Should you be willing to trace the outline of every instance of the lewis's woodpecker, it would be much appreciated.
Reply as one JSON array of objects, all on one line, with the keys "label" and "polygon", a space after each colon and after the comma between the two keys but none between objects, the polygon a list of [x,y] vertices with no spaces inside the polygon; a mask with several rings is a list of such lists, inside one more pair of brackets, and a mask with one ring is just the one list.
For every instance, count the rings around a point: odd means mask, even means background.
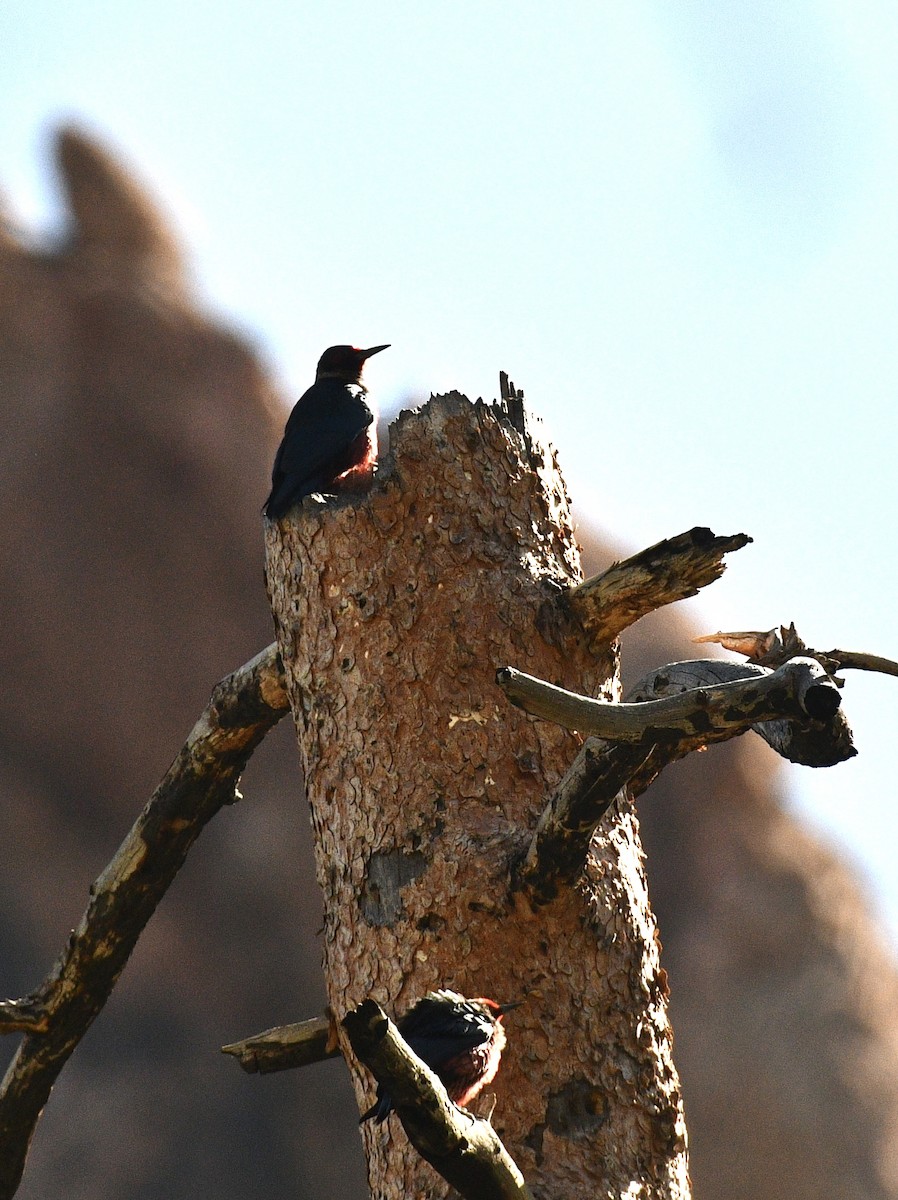
[{"label": "lewis's woodpecker", "polygon": [[[412,1050],[439,1076],[452,1100],[461,1107],[467,1104],[496,1076],[506,1039],[501,1017],[519,1004],[499,1004],[487,998],[468,999],[454,991],[441,989],[429,993],[415,1004],[398,1023],[399,1031]],[[382,1084],[378,1086],[376,1103],[360,1117],[360,1123],[372,1118],[380,1125],[393,1109],[392,1097]]]},{"label": "lewis's woodpecker", "polygon": [[346,345],[328,347],[319,360],[315,382],[302,396],[291,411],[272,471],[272,488],[263,510],[270,519],[278,519],[301,498],[314,492],[333,491],[352,479],[369,475],[376,459],[376,429],[374,413],[365,399],[367,390],[360,380],[365,360],[389,347],[385,345],[362,349]]}]

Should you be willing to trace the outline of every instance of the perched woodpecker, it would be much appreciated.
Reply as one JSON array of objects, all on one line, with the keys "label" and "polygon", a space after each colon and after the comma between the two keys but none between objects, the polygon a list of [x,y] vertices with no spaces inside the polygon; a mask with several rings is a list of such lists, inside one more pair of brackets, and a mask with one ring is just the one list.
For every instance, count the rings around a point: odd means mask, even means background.
[{"label": "perched woodpecker", "polygon": [[[460,1106],[466,1105],[496,1076],[506,1039],[501,1017],[519,1004],[499,1004],[487,998],[467,999],[455,991],[439,990],[429,993],[415,1004],[398,1023],[399,1031],[412,1050],[439,1076],[452,1100]],[[392,1098],[383,1085],[378,1085],[376,1103],[360,1119],[360,1124],[372,1118],[380,1125],[393,1109]]]},{"label": "perched woodpecker", "polygon": [[272,488],[263,510],[270,519],[277,519],[303,497],[317,491],[329,491],[370,475],[377,455],[375,414],[365,399],[367,390],[360,380],[366,359],[388,348],[386,344],[363,350],[346,345],[328,347],[319,360],[315,383],[302,395],[290,414],[272,471]]}]

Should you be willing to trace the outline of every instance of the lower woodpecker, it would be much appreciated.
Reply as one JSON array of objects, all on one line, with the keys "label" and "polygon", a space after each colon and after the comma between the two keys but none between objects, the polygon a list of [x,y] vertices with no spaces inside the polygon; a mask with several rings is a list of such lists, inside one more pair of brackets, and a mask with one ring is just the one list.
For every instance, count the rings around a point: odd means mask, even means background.
[{"label": "lower woodpecker", "polygon": [[[501,1005],[488,998],[467,999],[457,992],[442,989],[429,993],[412,1007],[398,1023],[398,1030],[410,1047],[441,1079],[450,1098],[458,1105],[465,1106],[496,1076],[506,1039],[501,1017],[521,1002]],[[380,1083],[375,1104],[360,1117],[360,1124],[372,1118],[380,1125],[393,1109],[392,1097]]]}]

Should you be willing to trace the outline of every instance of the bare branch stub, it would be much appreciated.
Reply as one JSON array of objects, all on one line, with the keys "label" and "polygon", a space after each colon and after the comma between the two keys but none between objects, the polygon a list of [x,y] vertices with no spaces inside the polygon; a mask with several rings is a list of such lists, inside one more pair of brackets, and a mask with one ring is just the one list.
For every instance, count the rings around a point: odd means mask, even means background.
[{"label": "bare branch stub", "polygon": [[744,655],[749,662],[774,669],[795,657],[815,658],[832,675],[839,669],[839,663],[831,657],[810,648],[798,634],[794,622],[787,626],[783,625],[764,631],[750,631],[720,632],[693,638],[694,643],[715,643],[730,651]]},{"label": "bare branch stub", "polygon": [[848,651],[837,648],[823,653],[838,664],[838,670],[855,669],[891,675],[898,676],[898,662],[884,657],[863,652]]},{"label": "bare branch stub", "polygon": [[742,548],[753,540],[747,535],[717,536],[707,527],[696,527],[686,532],[660,542],[623,561],[614,564],[606,571],[568,590],[565,596],[566,602],[594,643],[605,646],[640,618],[665,605],[696,595],[700,589],[718,579],[725,569],[724,555]]},{"label": "bare branch stub", "polygon": [[533,1200],[519,1170],[490,1123],[456,1106],[449,1098],[440,1080],[413,1052],[379,1006],[370,998],[347,1014],[342,1022],[354,1052],[380,1083],[388,1085],[395,1110],[410,1141],[420,1155],[463,1196],[471,1200]]},{"label": "bare branch stub", "polygon": [[24,1010],[33,1005],[45,1019],[45,1031],[28,1030],[0,1085],[0,1200],[9,1200],[18,1188],[35,1125],[60,1071],[106,1002],[139,937],[206,823],[225,805],[235,802],[237,782],[247,761],[266,734],[289,710],[277,648],[272,645],[218,684],[187,741],[110,863],[90,889],[90,902],[58,961],[33,995],[13,1003]]},{"label": "bare branch stub", "polygon": [[220,1047],[223,1053],[233,1056],[246,1072],[264,1074],[305,1066],[341,1055],[331,1017],[324,1016],[273,1028],[243,1040]]}]

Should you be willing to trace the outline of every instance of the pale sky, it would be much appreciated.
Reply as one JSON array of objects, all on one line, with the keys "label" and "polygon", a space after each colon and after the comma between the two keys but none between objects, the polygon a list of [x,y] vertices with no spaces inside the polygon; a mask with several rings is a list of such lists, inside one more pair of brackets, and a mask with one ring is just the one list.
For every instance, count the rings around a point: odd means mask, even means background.
[{"label": "pale sky", "polygon": [[[507,370],[548,424],[578,511],[634,550],[697,524],[752,534],[755,544],[731,558],[728,574],[689,607],[703,629],[765,628],[794,619],[811,645],[863,649],[898,658],[891,608],[898,585],[895,387],[898,379],[898,8],[876,0],[674,0],[411,3],[203,3],[18,0],[0,7],[0,186],[17,217],[36,232],[58,227],[57,195],[45,161],[49,129],[62,118],[79,118],[124,153],[165,198],[193,254],[196,278],[207,304],[251,334],[291,396],[309,385],[320,350],[334,342],[393,343],[368,369],[369,384],[385,410],[440,389],[493,397],[499,369]],[[843,698],[861,756],[830,771],[783,768],[783,787],[810,820],[850,847],[898,937],[898,886],[891,740],[898,681],[850,673]]]}]

